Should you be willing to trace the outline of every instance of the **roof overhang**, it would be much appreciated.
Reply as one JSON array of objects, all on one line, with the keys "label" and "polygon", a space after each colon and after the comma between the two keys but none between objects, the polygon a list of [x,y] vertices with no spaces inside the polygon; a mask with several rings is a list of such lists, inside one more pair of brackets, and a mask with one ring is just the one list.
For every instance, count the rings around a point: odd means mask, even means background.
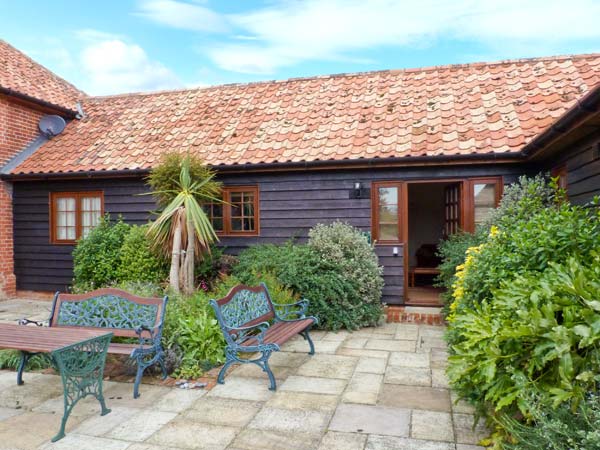
[{"label": "roof overhang", "polygon": [[65,117],[72,119],[76,118],[77,114],[77,111],[66,108],[19,92],[12,89],[0,86],[0,93],[13,98],[22,103],[25,103],[31,106],[36,106],[46,112],[57,113]]}]

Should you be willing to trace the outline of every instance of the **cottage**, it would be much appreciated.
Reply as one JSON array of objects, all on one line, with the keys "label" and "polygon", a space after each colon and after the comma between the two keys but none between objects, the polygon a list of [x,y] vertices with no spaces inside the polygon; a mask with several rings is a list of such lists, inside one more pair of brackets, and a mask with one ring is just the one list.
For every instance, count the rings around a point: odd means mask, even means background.
[{"label": "cottage", "polygon": [[[2,158],[2,190],[12,193],[12,204],[4,199],[3,210],[13,212],[14,233],[2,232],[4,277],[11,277],[13,260],[16,289],[42,291],[66,290],[72,280],[72,252],[75,241],[89,230],[103,213],[122,216],[127,222],[146,223],[154,206],[151,197],[135,195],[148,191],[143,178],[166,151],[192,152],[216,169],[225,186],[223,194],[228,206],[208,205],[212,222],[227,250],[234,253],[257,243],[281,243],[293,237],[303,239],[314,224],[341,219],[370,233],[385,271],[384,301],[390,304],[434,303],[435,297],[423,295],[434,274],[436,242],[459,229],[471,230],[497,205],[504,185],[522,175],[547,170],[559,175],[574,203],[588,203],[600,190],[600,54],[565,56],[315,77],[184,90],[99,97],[87,96],[0,41],[0,104],[26,104],[39,116],[42,111],[61,115],[69,122],[63,132],[49,139],[31,131]],[[16,117],[11,109],[0,124],[0,137],[9,136]],[[8,248],[14,235],[14,260]],[[60,99],[48,96],[62,91]]]}]

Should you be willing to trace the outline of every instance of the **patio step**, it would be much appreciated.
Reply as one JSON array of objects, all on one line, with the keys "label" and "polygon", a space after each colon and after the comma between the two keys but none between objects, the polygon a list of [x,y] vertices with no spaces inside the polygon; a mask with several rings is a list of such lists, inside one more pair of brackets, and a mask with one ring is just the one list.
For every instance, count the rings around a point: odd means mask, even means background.
[{"label": "patio step", "polygon": [[400,323],[411,323],[433,325],[443,325],[445,324],[440,307],[426,307],[404,306],[387,306],[387,322]]}]

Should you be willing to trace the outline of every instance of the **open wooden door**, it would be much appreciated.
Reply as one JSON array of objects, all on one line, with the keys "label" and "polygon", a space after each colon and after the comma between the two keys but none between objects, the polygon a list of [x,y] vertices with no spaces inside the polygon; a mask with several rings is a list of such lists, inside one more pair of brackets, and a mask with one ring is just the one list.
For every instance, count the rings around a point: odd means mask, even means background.
[{"label": "open wooden door", "polygon": [[444,188],[444,203],[445,207],[444,209],[445,213],[444,222],[444,238],[456,233],[461,229],[462,223],[462,190],[461,183],[455,183]]}]

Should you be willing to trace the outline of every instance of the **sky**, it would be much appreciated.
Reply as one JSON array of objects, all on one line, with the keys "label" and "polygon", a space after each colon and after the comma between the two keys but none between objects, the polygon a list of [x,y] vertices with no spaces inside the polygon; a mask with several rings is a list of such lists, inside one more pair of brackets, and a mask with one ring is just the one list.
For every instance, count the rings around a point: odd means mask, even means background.
[{"label": "sky", "polygon": [[365,71],[407,68],[565,54],[600,52],[600,0],[250,0],[105,0],[101,1],[35,0],[0,0],[0,37],[90,95],[106,95],[131,92],[200,87],[211,85]]}]

